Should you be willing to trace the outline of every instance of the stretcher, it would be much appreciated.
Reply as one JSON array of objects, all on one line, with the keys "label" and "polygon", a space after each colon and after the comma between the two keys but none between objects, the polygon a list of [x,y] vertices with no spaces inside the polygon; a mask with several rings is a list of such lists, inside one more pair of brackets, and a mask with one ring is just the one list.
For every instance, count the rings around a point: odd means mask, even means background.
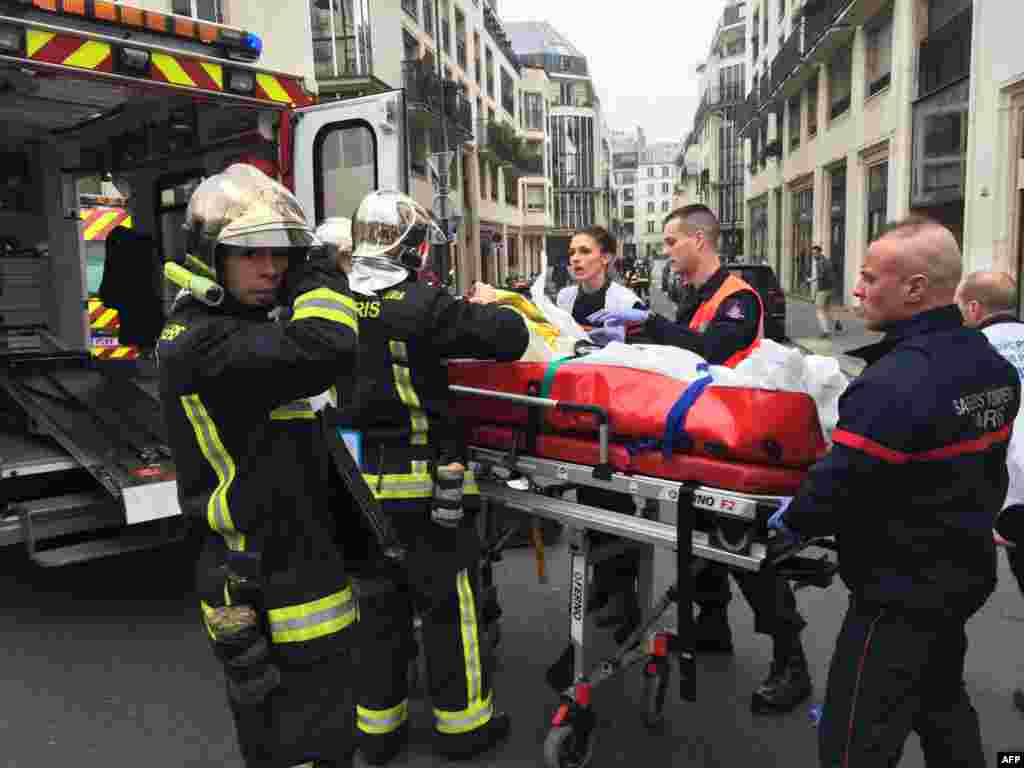
[{"label": "stretcher", "polygon": [[[574,682],[562,693],[543,747],[544,763],[551,768],[585,767],[593,756],[596,721],[592,700],[594,688],[628,668],[642,664],[644,679],[644,723],[651,728],[661,727],[675,658],[681,699],[693,702],[697,693],[692,601],[694,575],[710,561],[750,572],[774,571],[801,586],[828,587],[836,569],[828,541],[813,540],[786,547],[768,532],[766,521],[785,497],[794,495],[804,478],[807,468],[723,460],[694,452],[668,451],[662,446],[616,440],[610,409],[588,402],[509,392],[509,377],[476,368],[473,377],[488,376],[500,385],[491,389],[450,383],[466,432],[468,460],[480,487],[484,536],[501,536],[492,528],[492,506],[562,523],[570,532],[569,606],[571,643],[574,649]],[[636,549],[639,556],[639,595],[645,610],[639,624],[610,657],[593,662],[588,656],[593,630],[588,614],[593,564],[624,550]],[[589,506],[562,497],[582,485],[625,493],[636,501],[639,512],[633,516]],[[595,548],[588,533],[592,530],[612,534],[623,540],[609,548]],[[576,426],[565,433],[552,433],[551,422]],[[465,381],[460,364],[449,374],[449,381]],[[520,411],[510,419],[507,406]]]}]

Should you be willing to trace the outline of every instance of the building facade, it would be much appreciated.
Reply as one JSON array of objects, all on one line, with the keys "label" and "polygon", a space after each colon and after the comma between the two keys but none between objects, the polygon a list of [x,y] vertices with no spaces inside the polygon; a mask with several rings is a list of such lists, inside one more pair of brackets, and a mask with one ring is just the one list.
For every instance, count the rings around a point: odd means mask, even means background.
[{"label": "building facade", "polygon": [[676,162],[682,150],[682,144],[678,142],[653,142],[644,145],[640,150],[637,177],[636,205],[638,229],[638,257],[649,262],[661,255],[663,241],[663,220],[671,210],[676,183]]},{"label": "building facade", "polygon": [[622,257],[627,261],[632,262],[638,257],[637,206],[636,194],[638,177],[640,147],[645,143],[642,129],[638,129],[635,136],[623,131],[610,131],[609,138],[611,149],[611,173],[610,184],[614,201],[614,221],[618,223],[613,232],[619,242]]},{"label": "building facade", "polygon": [[[707,59],[698,67],[701,99],[690,131],[684,143],[684,154],[695,148],[696,162],[700,167],[697,183],[698,200],[713,210],[721,223],[720,251],[728,260],[745,255],[745,222],[743,148],[737,117],[746,94],[746,3],[730,1],[725,7],[716,27]],[[680,157],[680,167],[686,167]]]},{"label": "building facade", "polygon": [[586,57],[552,26],[545,22],[516,22],[507,25],[508,36],[522,66],[543,69],[549,79],[551,105],[549,117],[551,160],[548,169],[552,185],[552,228],[545,240],[550,263],[566,260],[569,241],[573,232],[597,224],[608,225],[610,195],[608,158],[609,150],[604,137],[600,103],[590,77]]}]

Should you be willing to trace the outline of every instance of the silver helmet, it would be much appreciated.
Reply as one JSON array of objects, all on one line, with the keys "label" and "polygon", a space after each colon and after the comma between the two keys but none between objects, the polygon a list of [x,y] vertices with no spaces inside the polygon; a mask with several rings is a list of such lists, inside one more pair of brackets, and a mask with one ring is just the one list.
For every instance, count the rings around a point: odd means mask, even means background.
[{"label": "silver helmet", "polygon": [[251,165],[234,164],[222,172],[204,180],[191,195],[183,225],[187,234],[186,263],[194,267],[204,267],[208,276],[219,280],[220,266],[217,261],[218,246],[229,246],[248,249],[259,248],[289,249],[298,260],[304,259],[317,240],[307,221],[302,207],[288,189]]},{"label": "silver helmet", "polygon": [[352,221],[353,258],[382,257],[387,258],[409,269],[418,269],[422,261],[422,247],[430,242],[447,243],[447,238],[429,210],[410,197],[395,191],[376,191],[367,195],[361,202]]}]

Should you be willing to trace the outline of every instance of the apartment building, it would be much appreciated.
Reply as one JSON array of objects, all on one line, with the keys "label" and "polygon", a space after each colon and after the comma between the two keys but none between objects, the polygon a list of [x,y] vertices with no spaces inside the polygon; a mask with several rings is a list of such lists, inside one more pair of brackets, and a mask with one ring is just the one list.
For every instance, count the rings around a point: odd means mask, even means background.
[{"label": "apartment building", "polygon": [[645,144],[640,150],[637,177],[636,204],[638,228],[638,257],[647,261],[658,258],[662,251],[663,218],[671,211],[676,180],[676,161],[682,151],[681,142],[653,142]]},{"label": "apartment building", "polygon": [[692,145],[682,152],[676,160],[677,168],[677,182],[673,190],[672,209],[695,203],[704,203],[706,196],[702,197],[700,184],[702,167],[700,147]]},{"label": "apartment building", "polygon": [[[721,224],[720,252],[728,259],[744,254],[744,185],[743,148],[737,117],[746,94],[746,3],[729,0],[716,26],[707,59],[698,66],[701,99],[691,129],[684,142],[684,154],[695,148],[696,162],[700,167],[697,183],[697,199],[715,212]],[[680,167],[686,167],[680,157]]]},{"label": "apartment building", "polygon": [[600,103],[590,78],[586,57],[548,22],[514,22],[505,26],[522,66],[543,69],[549,79],[551,104],[548,127],[551,138],[551,161],[547,169],[552,183],[552,228],[546,239],[547,256],[550,263],[566,260],[569,241],[574,231],[597,224],[608,226],[610,187],[608,158],[610,151],[604,136]]},{"label": "apartment building", "polygon": [[638,128],[636,135],[621,131],[610,131],[609,138],[611,149],[611,174],[610,185],[614,201],[613,218],[616,223],[613,233],[619,241],[621,257],[629,263],[637,259],[638,241],[636,206],[636,194],[640,147],[645,143],[643,130]]}]

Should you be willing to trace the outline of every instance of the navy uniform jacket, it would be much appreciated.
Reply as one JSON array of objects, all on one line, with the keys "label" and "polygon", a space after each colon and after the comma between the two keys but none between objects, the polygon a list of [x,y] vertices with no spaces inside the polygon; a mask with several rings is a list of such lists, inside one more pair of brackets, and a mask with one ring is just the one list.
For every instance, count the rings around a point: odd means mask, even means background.
[{"label": "navy uniform jacket", "polygon": [[981,607],[996,585],[996,556],[992,530],[1007,490],[1006,454],[1011,428],[1020,404],[1020,381],[1014,368],[993,349],[981,332],[964,328],[958,308],[950,306],[924,312],[890,328],[883,342],[862,349],[858,355],[870,363],[839,400],[839,419],[831,452],[811,469],[808,478],[786,513],[786,525],[803,536],[836,535],[840,556],[840,574],[856,600],[911,612],[966,617]]}]

